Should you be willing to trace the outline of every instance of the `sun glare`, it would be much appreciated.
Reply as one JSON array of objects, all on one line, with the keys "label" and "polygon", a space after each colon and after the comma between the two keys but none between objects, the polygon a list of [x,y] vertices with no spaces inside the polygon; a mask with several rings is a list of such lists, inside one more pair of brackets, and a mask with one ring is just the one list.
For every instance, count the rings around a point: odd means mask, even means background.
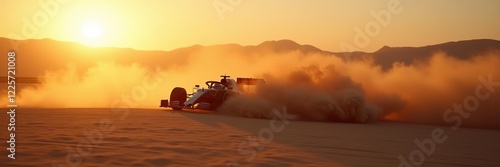
[{"label": "sun glare", "polygon": [[101,37],[102,29],[100,25],[96,22],[88,22],[83,26],[82,33],[83,37],[89,40],[96,40],[100,38]]}]

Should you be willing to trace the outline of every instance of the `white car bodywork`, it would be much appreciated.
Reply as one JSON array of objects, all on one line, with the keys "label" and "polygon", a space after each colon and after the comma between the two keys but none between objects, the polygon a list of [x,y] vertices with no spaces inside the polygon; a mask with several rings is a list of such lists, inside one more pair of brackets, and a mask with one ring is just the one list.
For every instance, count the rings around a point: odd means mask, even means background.
[{"label": "white car bodywork", "polygon": [[224,89],[228,91],[230,91],[236,94],[240,94],[244,93],[240,91],[238,86],[235,80],[233,79],[225,79],[226,81],[227,87],[219,83],[217,83],[211,88],[206,88],[208,89],[202,88],[195,88],[196,91],[191,94],[191,97],[184,103],[184,107],[193,106],[196,101],[200,97],[206,92],[210,90],[220,90]]},{"label": "white car bodywork", "polygon": [[170,103],[168,99],[164,99],[160,101],[160,107],[164,107],[171,108],[175,110],[181,110],[184,108],[193,108],[213,110],[217,109],[222,103],[232,96],[248,93],[251,88],[250,85],[258,86],[266,83],[263,79],[243,78],[237,78],[237,80],[231,79],[230,76],[225,75],[221,75],[222,79],[219,81],[207,81],[206,83],[208,87],[206,88],[202,88],[198,85],[196,85],[191,94],[187,94],[186,90],[181,87],[175,87],[172,91],[170,95]]}]

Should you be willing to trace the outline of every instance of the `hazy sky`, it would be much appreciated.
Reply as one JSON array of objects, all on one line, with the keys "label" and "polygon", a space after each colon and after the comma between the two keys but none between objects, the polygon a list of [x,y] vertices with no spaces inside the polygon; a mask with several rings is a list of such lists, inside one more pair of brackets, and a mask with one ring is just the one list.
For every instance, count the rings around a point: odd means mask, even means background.
[{"label": "hazy sky", "polygon": [[[143,50],[168,50],[198,44],[207,45],[231,43],[238,43],[244,45],[255,45],[267,40],[290,39],[302,44],[311,44],[325,50],[334,51],[343,51],[342,46],[367,51],[375,51],[384,45],[397,46],[417,46],[440,43],[449,41],[481,38],[500,39],[500,0],[483,0],[479,1],[467,0],[344,0],[207,0],[151,0],[147,1],[111,0],[37,0],[30,1],[3,0],[0,9],[0,36],[18,39],[49,38],[65,41],[73,41],[98,46],[108,46],[127,47]],[[381,14],[379,20],[372,15],[372,11]]]}]

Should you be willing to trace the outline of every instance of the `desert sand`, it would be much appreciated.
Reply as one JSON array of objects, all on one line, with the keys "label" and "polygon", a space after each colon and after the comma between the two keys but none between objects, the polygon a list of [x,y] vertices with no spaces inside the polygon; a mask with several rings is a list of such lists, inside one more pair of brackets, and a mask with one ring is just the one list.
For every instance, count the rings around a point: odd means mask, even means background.
[{"label": "desert sand", "polygon": [[[500,166],[500,130],[490,130],[462,128],[455,130],[448,127],[382,122],[367,124],[334,123],[291,121],[285,126],[276,120],[274,129],[270,127],[271,120],[243,118],[205,113],[200,111],[182,112],[163,109],[123,109],[119,111],[110,109],[32,109],[18,108],[16,119],[16,160],[8,159],[6,150],[1,151],[0,166],[80,166],[84,167],[99,166],[263,166],[397,166],[401,163],[397,156],[401,155],[407,159],[411,151],[418,149],[414,142],[415,139],[430,138],[433,129],[442,127],[448,138],[443,144],[436,144],[434,152],[429,156],[425,156],[422,166]],[[7,119],[6,114],[0,114],[1,122],[6,125]],[[2,127],[1,139],[6,140],[6,130]],[[8,146],[2,141],[3,148]],[[259,134],[263,134],[259,139]]]}]

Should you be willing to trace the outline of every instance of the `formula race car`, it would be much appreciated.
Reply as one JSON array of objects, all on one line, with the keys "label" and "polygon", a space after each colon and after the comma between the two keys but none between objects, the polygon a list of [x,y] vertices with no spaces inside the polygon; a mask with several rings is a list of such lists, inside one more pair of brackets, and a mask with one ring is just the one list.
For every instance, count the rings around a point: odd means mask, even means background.
[{"label": "formula race car", "polygon": [[[171,108],[175,110],[181,110],[185,108],[193,108],[207,110],[216,110],[220,106],[228,99],[233,96],[247,94],[249,90],[248,86],[252,85],[257,86],[265,83],[264,79],[242,78],[237,78],[237,81],[230,79],[230,76],[225,75],[221,75],[222,79],[219,81],[207,81],[206,84],[208,88],[201,88],[197,84],[193,89],[193,93],[189,94],[188,95],[186,89],[179,87],[175,87],[172,91],[170,95],[170,101],[166,99],[161,100],[160,107]],[[245,91],[245,85],[247,90]]]}]

